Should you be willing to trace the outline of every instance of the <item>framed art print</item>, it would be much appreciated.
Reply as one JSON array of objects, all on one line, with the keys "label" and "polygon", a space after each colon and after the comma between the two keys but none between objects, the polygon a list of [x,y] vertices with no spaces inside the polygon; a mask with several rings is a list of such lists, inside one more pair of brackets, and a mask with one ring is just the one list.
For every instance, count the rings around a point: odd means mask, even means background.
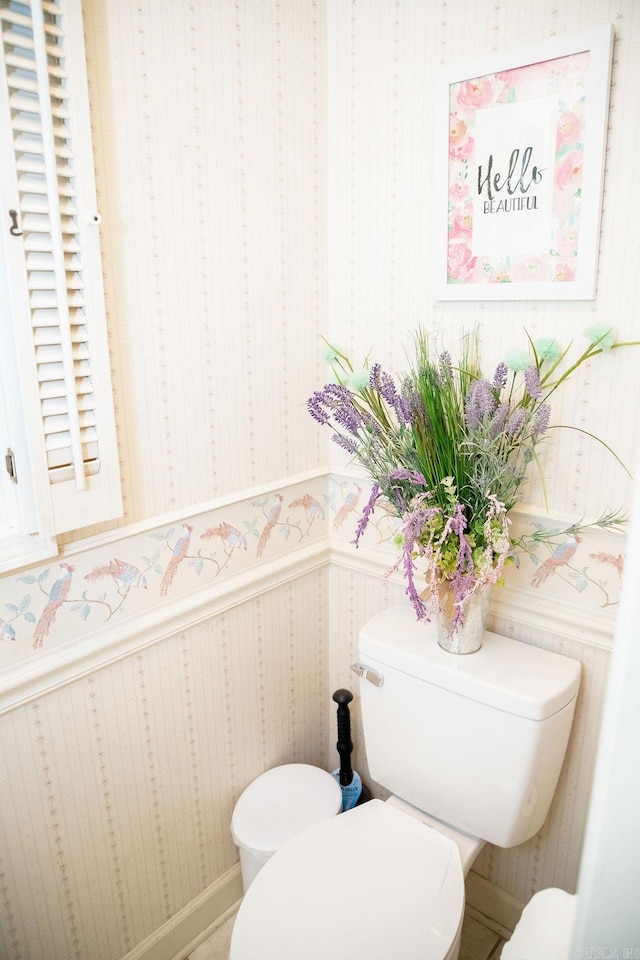
[{"label": "framed art print", "polygon": [[594,299],[596,290],[597,263],[613,38],[613,28],[607,24],[568,38],[557,38],[516,51],[507,52],[461,67],[446,68],[440,73],[437,90],[435,184],[437,202],[435,248],[435,284],[437,300]]}]

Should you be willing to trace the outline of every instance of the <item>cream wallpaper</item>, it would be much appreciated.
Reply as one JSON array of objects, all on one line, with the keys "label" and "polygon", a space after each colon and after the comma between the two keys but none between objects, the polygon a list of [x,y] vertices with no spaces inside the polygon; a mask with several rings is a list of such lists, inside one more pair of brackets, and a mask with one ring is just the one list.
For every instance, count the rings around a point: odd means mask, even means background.
[{"label": "cream wallpaper", "polygon": [[[620,338],[637,337],[639,197],[633,187],[638,140],[640,6],[633,0],[557,0],[526,6],[515,0],[284,0],[90,0],[84,10],[112,366],[126,514],[121,522],[64,545],[58,561],[0,579],[0,959],[5,960],[121,960],[224,877],[237,859],[227,825],[241,788],[271,764],[295,760],[335,765],[333,689],[355,685],[350,669],[360,623],[385,605],[403,600],[399,581],[383,577],[390,554],[383,529],[356,552],[348,541],[363,504],[361,484],[306,413],[303,401],[326,378],[320,333],[344,346],[358,359],[370,351],[388,368],[402,367],[411,330],[420,324],[454,342],[461,327],[478,323],[487,367],[523,343],[524,331],[576,341],[593,321],[613,323]],[[594,302],[444,303],[433,300],[432,287],[434,177],[432,135],[436,68],[605,22],[616,30],[597,297]],[[525,567],[492,606],[492,629],[581,659],[584,679],[569,754],[549,819],[538,837],[513,851],[485,850],[475,869],[520,901],[545,885],[575,888],[624,557],[624,536],[581,545],[571,561],[537,586]],[[548,513],[539,488],[532,485],[522,522],[560,522],[630,502],[627,475],[583,435],[566,431],[550,444],[545,457]],[[554,406],[554,419],[601,434],[631,467],[639,438],[638,365],[631,349],[587,365]],[[355,765],[366,775],[356,700],[354,707]],[[51,586],[67,574],[68,592],[52,609]]]},{"label": "cream wallpaper", "polygon": [[312,0],[164,3],[162,9],[147,0],[93,0],[85,5],[85,27],[97,170],[98,199],[103,217],[103,252],[127,521],[138,521],[316,467],[323,461],[319,438],[309,429],[303,402],[317,375],[319,333],[324,325],[325,271],[324,240],[325,38],[323,5]]},{"label": "cream wallpaper", "polygon": [[281,762],[305,761],[327,767],[325,725],[327,678],[326,574],[318,572],[189,629],[11,711],[2,718],[1,834],[2,904],[0,956],[8,958],[112,960],[123,956],[230,868],[238,858],[229,830],[233,806],[243,788],[261,771]]}]

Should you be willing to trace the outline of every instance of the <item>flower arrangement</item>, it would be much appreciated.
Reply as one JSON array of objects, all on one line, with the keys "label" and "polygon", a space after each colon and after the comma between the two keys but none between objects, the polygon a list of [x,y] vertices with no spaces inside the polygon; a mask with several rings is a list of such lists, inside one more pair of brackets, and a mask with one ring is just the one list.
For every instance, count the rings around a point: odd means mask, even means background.
[{"label": "flower arrangement", "polygon": [[[307,400],[309,413],[318,423],[331,427],[333,440],[360,462],[374,483],[356,531],[356,547],[378,503],[401,519],[400,558],[409,596],[419,620],[426,619],[438,606],[443,584],[448,586],[453,605],[451,631],[459,626],[472,599],[480,596],[493,584],[501,582],[504,567],[526,543],[509,537],[509,512],[521,498],[532,461],[539,469],[538,448],[548,436],[551,413],[550,397],[581,364],[602,352],[631,344],[617,343],[610,328],[596,327],[587,332],[589,344],[572,364],[565,364],[571,345],[563,350],[554,339],[529,340],[528,350],[511,352],[488,380],[480,369],[477,331],[463,335],[460,361],[455,365],[449,353],[434,354],[425,331],[417,331],[409,372],[395,379],[376,363],[355,369],[347,356],[328,344],[327,358],[336,378]],[[618,513],[606,513],[595,525],[610,528],[625,521]],[[416,579],[418,557],[426,568],[426,588],[419,590]],[[574,533],[582,527],[576,524],[565,532]],[[544,537],[539,531],[531,539]]]}]

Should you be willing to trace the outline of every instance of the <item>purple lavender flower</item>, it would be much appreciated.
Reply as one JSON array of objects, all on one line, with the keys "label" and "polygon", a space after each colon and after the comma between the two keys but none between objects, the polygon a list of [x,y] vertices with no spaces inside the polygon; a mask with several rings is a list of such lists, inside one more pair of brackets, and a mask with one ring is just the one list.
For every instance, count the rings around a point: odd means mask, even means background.
[{"label": "purple lavender flower", "polygon": [[390,375],[378,369],[375,387],[388,405],[393,408],[400,423],[411,423],[411,411],[408,399],[398,391],[396,384]]},{"label": "purple lavender flower", "polygon": [[320,392],[327,402],[334,401],[349,400],[351,395],[349,390],[341,384],[333,383],[326,383]]},{"label": "purple lavender flower", "polygon": [[359,430],[363,423],[363,415],[351,402],[334,409],[333,415],[337,423],[345,428],[350,432],[354,434]]},{"label": "purple lavender flower", "polygon": [[405,417],[405,422],[409,423],[420,417],[424,412],[424,407],[418,392],[408,377],[402,381],[402,406],[408,413]]},{"label": "purple lavender flower", "polygon": [[496,400],[491,386],[488,381],[481,379],[473,382],[468,390],[465,402],[465,418],[468,429],[472,430],[478,427],[482,424],[486,417],[491,416],[496,407]]},{"label": "purple lavender flower", "polygon": [[340,434],[334,433],[331,437],[332,441],[345,450],[351,455],[355,455],[357,452],[357,446],[352,441]]},{"label": "purple lavender flower", "polygon": [[326,410],[328,415],[335,416],[338,414],[343,415],[345,410],[354,410],[353,398],[351,393],[345,386],[333,383],[329,383],[324,386],[321,391],[317,391],[314,395],[317,400]]},{"label": "purple lavender flower", "polygon": [[368,524],[380,494],[380,489],[378,485],[374,484],[368,501],[364,508],[356,529],[355,537],[353,543],[358,547],[360,539],[364,533]]},{"label": "purple lavender flower", "polygon": [[317,391],[307,400],[307,409],[310,414],[319,424],[324,425],[328,424],[330,420],[323,407],[324,398],[323,397],[323,392]]},{"label": "purple lavender flower", "polygon": [[382,371],[380,378],[380,392],[383,397],[390,406],[395,406],[397,395],[397,391],[395,383],[390,375]]},{"label": "purple lavender flower", "polygon": [[363,424],[363,415],[354,404],[351,392],[346,387],[336,384],[328,384],[320,391],[316,391],[309,402],[308,409],[312,416],[322,424],[329,423],[331,415],[338,424],[344,427],[350,432],[356,434]]},{"label": "purple lavender flower", "polygon": [[379,424],[373,416],[366,411],[358,411],[361,423],[374,437],[378,438],[383,434]]},{"label": "purple lavender flower", "polygon": [[517,408],[508,420],[507,427],[507,433],[511,436],[517,435],[522,429],[526,420],[526,412],[521,408]]},{"label": "purple lavender flower", "polygon": [[379,390],[380,377],[381,373],[381,367],[380,363],[375,363],[372,367],[370,373],[369,380],[369,384],[373,390]]},{"label": "purple lavender flower", "polygon": [[425,499],[432,497],[432,493],[426,491],[427,484],[423,475],[417,471],[401,468],[390,471],[382,481],[387,492],[387,498],[392,501],[398,512],[404,515],[407,511],[407,505],[404,494],[408,492],[398,485],[403,482],[422,485],[425,489],[422,493],[416,494],[414,490],[409,490],[409,495],[414,503],[414,507]]},{"label": "purple lavender flower", "polygon": [[548,428],[551,414],[551,406],[547,403],[540,405],[535,415],[532,426],[532,436],[537,439],[543,435]]},{"label": "purple lavender flower", "polygon": [[447,527],[457,536],[462,537],[467,526],[467,522],[461,504],[456,504],[453,516],[448,522]]},{"label": "purple lavender flower", "polygon": [[412,558],[411,551],[403,550],[403,566],[405,579],[407,584],[405,593],[409,598],[412,604],[418,620],[428,619],[425,605],[416,588],[413,575],[415,568]]},{"label": "purple lavender flower", "polygon": [[530,364],[524,372],[524,377],[526,389],[530,397],[534,399],[540,398],[542,394],[539,372],[537,366],[534,364]]},{"label": "purple lavender flower", "polygon": [[500,391],[506,386],[508,375],[508,369],[505,363],[501,361],[496,368],[494,373],[493,386],[495,390]]},{"label": "purple lavender flower", "polygon": [[419,620],[428,619],[425,605],[416,588],[414,578],[415,566],[413,562],[413,553],[417,540],[424,530],[428,519],[439,511],[435,508],[427,509],[419,507],[404,515],[403,538],[404,542],[403,549],[403,566],[404,574],[407,584],[406,593],[411,601],[417,616]]},{"label": "purple lavender flower", "polygon": [[398,469],[390,472],[388,476],[390,480],[405,480],[420,484],[426,487],[426,481],[423,475],[419,472],[406,469]]},{"label": "purple lavender flower", "polygon": [[411,394],[407,392],[406,387],[403,387],[402,392],[398,392],[395,408],[399,421],[402,423],[408,424],[412,422],[415,403],[415,398],[412,403]]},{"label": "purple lavender flower", "polygon": [[490,436],[494,439],[496,438],[504,431],[510,411],[510,404],[506,401],[499,404],[494,413],[491,421]]},{"label": "purple lavender flower", "polygon": [[449,381],[452,377],[452,359],[450,354],[448,351],[444,351],[440,354],[439,361],[439,366],[440,376],[443,381]]}]

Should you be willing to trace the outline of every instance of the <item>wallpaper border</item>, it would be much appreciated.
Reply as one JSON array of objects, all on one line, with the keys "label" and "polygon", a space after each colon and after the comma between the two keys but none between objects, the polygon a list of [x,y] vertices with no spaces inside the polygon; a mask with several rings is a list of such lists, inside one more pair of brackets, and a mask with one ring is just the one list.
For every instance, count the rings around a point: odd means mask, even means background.
[{"label": "wallpaper border", "polygon": [[[388,517],[372,528],[373,541],[353,547],[353,532],[367,497],[363,484],[349,475],[319,470],[247,492],[201,509],[196,513],[181,512],[93,539],[66,552],[60,565],[62,576],[52,584],[51,564],[0,581],[0,601],[12,615],[14,628],[4,620],[2,650],[14,656],[0,667],[0,714],[10,709],[260,595],[332,563],[348,570],[401,583],[401,574],[395,568],[397,556]],[[506,634],[519,624],[609,650],[615,634],[617,598],[603,608],[593,604],[585,587],[574,601],[575,584],[557,580],[558,565],[548,560],[534,568],[539,570],[549,563],[548,576],[536,591],[518,571],[504,586],[493,590],[489,627]],[[85,587],[80,598],[64,594],[64,564],[73,569],[75,580]],[[140,553],[151,544],[158,544],[155,557],[145,557],[147,582],[141,590]],[[180,544],[181,534],[186,528],[192,541],[199,537],[200,548]],[[95,600],[85,584],[99,583],[102,593]],[[15,643],[19,625],[26,630],[20,651]],[[534,512],[521,515],[518,522],[537,522]],[[613,548],[624,549],[624,537],[618,534]],[[23,580],[14,600],[5,601]]]}]

